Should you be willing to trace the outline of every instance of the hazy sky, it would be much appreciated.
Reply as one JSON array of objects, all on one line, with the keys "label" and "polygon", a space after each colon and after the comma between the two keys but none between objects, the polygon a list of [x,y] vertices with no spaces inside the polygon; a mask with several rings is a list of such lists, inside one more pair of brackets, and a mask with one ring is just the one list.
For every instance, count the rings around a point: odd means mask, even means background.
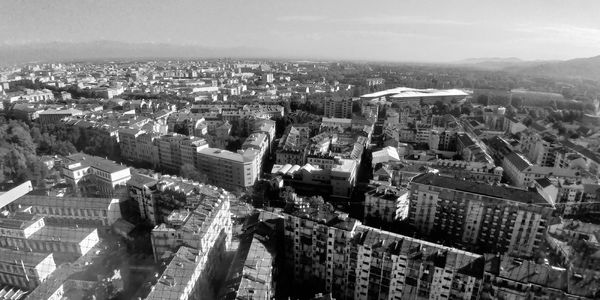
[{"label": "hazy sky", "polygon": [[284,0],[192,0],[188,1],[110,0],[40,0],[36,1],[0,0],[0,43],[15,44],[58,41],[74,42],[104,40],[201,45],[215,47],[248,47],[268,49],[278,55],[300,57],[408,61],[450,61],[473,57],[517,57],[525,59],[562,59],[600,55],[600,1],[550,0],[487,1],[483,0],[438,1],[418,0],[369,1],[361,0],[330,1]]}]

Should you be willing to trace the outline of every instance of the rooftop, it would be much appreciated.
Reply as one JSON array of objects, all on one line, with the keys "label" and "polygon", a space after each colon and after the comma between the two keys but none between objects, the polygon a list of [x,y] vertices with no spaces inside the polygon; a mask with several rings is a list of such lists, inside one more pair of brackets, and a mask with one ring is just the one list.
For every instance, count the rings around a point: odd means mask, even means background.
[{"label": "rooftop", "polygon": [[469,94],[462,90],[456,89],[448,89],[444,90],[432,89],[417,89],[405,87],[399,87],[395,88],[386,90],[373,93],[362,95],[361,98],[376,98],[384,96],[388,96],[391,98],[403,98],[426,97],[453,96],[468,96]]},{"label": "rooftop", "polygon": [[88,155],[83,153],[76,153],[66,158],[74,163],[79,162],[83,166],[90,166],[105,172],[109,173],[113,173],[121,171],[129,168],[129,167],[122,165],[110,160],[101,157]]},{"label": "rooftop", "polygon": [[32,206],[70,208],[106,209],[108,209],[111,203],[120,201],[118,199],[106,198],[71,197],[62,197],[39,195],[34,195],[28,194],[16,200],[14,203],[23,206]]},{"label": "rooftop", "polygon": [[431,173],[427,173],[416,176],[412,181],[413,183],[436,186],[485,196],[508,200],[522,203],[539,205],[542,206],[551,206],[551,204],[539,194],[540,193],[517,188],[505,186],[490,185],[476,182],[462,180],[438,175]]},{"label": "rooftop", "polygon": [[553,267],[548,265],[538,264],[532,261],[519,259],[513,257],[507,256],[486,255],[486,264],[485,268],[486,272],[491,273],[501,278],[523,283],[529,283],[560,290],[567,290],[567,273],[565,269]]},{"label": "rooftop", "polygon": [[[153,287],[151,292],[146,298],[146,300],[160,300],[181,299],[188,285],[194,285],[197,278],[194,278],[194,274],[198,264],[198,252],[194,249],[183,246],[178,249],[178,251],[168,265],[158,281]],[[192,279],[195,281],[191,283]]]},{"label": "rooftop", "polygon": [[27,252],[20,250],[15,250],[4,248],[0,248],[0,261],[5,263],[14,264],[21,264],[22,261],[25,266],[36,266],[40,263],[47,258],[53,254],[47,253]]},{"label": "rooftop", "polygon": [[532,166],[531,162],[521,154],[517,152],[511,152],[505,156],[506,161],[507,160],[513,165],[518,169],[516,170],[522,171],[531,166]]},{"label": "rooftop", "polygon": [[30,240],[51,241],[57,241],[75,243],[79,243],[88,236],[98,229],[92,228],[72,228],[64,227],[48,226],[44,226],[34,233],[29,237]]},{"label": "rooftop", "polygon": [[241,240],[239,248],[234,259],[232,267],[229,273],[227,282],[225,284],[225,292],[220,299],[230,300],[239,299],[250,299],[254,297],[261,299],[267,299],[273,293],[269,293],[272,277],[272,266],[274,262],[274,258],[269,250],[256,235],[249,235]]},{"label": "rooftop", "polygon": [[17,212],[4,217],[0,217],[0,227],[8,229],[24,229],[43,218],[43,217],[38,215],[27,213],[23,213]]},{"label": "rooftop", "polygon": [[372,252],[376,250],[389,253],[393,255],[400,255],[409,257],[409,259],[419,259],[433,261],[436,267],[453,269],[460,273],[471,276],[478,277],[482,277],[484,269],[484,261],[482,256],[477,254],[405,236],[362,225],[359,225],[352,241],[356,244],[371,248]]}]

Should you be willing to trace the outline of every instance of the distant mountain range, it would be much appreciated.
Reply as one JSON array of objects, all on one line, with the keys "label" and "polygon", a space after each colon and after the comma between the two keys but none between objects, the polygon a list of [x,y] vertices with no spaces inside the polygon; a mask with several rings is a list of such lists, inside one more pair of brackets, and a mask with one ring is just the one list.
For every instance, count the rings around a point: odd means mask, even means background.
[{"label": "distant mountain range", "polygon": [[600,81],[600,56],[595,56],[595,57],[571,59],[571,60],[547,62],[541,62],[533,64],[520,66],[518,65],[505,68],[506,71],[527,74],[537,76],[542,76],[558,78],[569,78],[588,79],[598,81]]},{"label": "distant mountain range", "polygon": [[246,57],[269,57],[273,54],[264,49],[245,47],[221,48],[190,45],[178,45],[162,43],[130,43],[111,41],[92,41],[94,42],[74,43],[58,42],[15,45],[0,45],[0,64],[4,64],[46,61],[67,61],[109,59],[162,58],[187,58]]},{"label": "distant mountain range", "polygon": [[459,61],[452,65],[457,65],[474,68],[490,70],[500,70],[514,73],[525,74],[535,76],[551,77],[556,78],[576,78],[600,81],[600,55],[595,57],[574,59],[561,61],[545,61],[541,60],[533,61],[527,61],[512,57],[508,58],[472,58]]},{"label": "distant mountain range", "polygon": [[500,70],[508,67],[529,65],[539,63],[543,61],[527,61],[514,57],[503,58],[499,57],[491,57],[489,58],[470,58],[456,62],[453,64],[464,66],[481,69],[492,70]]}]

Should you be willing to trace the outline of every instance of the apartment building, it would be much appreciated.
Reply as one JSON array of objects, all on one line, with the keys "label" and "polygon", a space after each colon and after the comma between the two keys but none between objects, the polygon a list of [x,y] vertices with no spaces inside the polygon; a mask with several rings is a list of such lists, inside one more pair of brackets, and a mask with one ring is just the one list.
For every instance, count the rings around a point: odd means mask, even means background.
[{"label": "apartment building", "polygon": [[379,111],[379,107],[377,104],[373,104],[369,102],[367,102],[361,104],[361,115],[366,118],[372,120],[376,120],[378,117]]},{"label": "apartment building", "polygon": [[324,116],[330,118],[352,118],[352,105],[353,101],[352,98],[329,98],[324,101]]},{"label": "apartment building", "polygon": [[286,164],[287,165],[274,165],[271,171],[271,175],[281,175],[286,183],[302,193],[331,195],[332,197],[349,199],[351,195],[356,182],[356,177],[358,169],[358,164],[357,160],[336,157],[334,160],[327,159],[320,162],[321,166],[308,164],[303,166]]},{"label": "apartment building", "polygon": [[246,139],[242,145],[242,149],[245,150],[253,149],[257,151],[257,164],[262,170],[262,166],[263,162],[267,157],[270,150],[269,137],[267,134],[259,132],[254,132],[249,135]]},{"label": "apartment building", "polygon": [[404,220],[408,215],[409,202],[408,199],[408,190],[390,186],[378,186],[370,190],[365,193],[365,205],[364,214],[365,218],[371,218],[382,221],[391,223],[397,220]]},{"label": "apartment building", "polygon": [[183,135],[175,133],[169,133],[171,134],[164,135],[156,139],[156,145],[158,149],[158,157],[160,166],[169,170],[178,171],[183,164],[189,164],[196,167],[196,154],[201,150],[208,148],[208,143],[204,139],[196,137]]},{"label": "apartment building", "polygon": [[175,299],[179,300],[196,299],[201,299],[210,292],[210,283],[215,273],[221,268],[224,261],[224,253],[229,249],[231,241],[231,220],[229,216],[229,199],[210,199],[199,205],[193,212],[183,211],[176,211],[170,216],[169,224],[161,224],[153,229],[151,237],[155,259],[159,260],[168,259],[168,253],[175,253],[149,294],[145,299],[154,300]]},{"label": "apartment building", "polygon": [[372,86],[374,86],[383,85],[385,81],[383,78],[367,78],[366,81],[367,85],[371,87]]},{"label": "apartment building", "polygon": [[269,153],[271,153],[274,149],[275,145],[276,131],[276,122],[272,120],[264,119],[257,119],[254,121],[254,125],[253,132],[258,133],[263,133],[267,135],[269,146]]},{"label": "apartment building", "polygon": [[152,225],[155,225],[159,223],[157,219],[157,196],[159,179],[150,176],[139,174],[133,174],[131,179],[127,183],[127,188],[129,196],[138,203],[140,218]]},{"label": "apartment building", "polygon": [[231,239],[231,234],[232,226],[229,214],[230,203],[228,197],[212,198],[206,197],[194,210],[181,209],[175,210],[167,217],[166,222],[156,226],[152,231],[151,235],[151,239],[155,261],[159,261],[162,255],[169,251],[174,252],[181,246],[185,245],[199,250],[202,252],[207,252],[221,235],[226,235],[226,246],[229,247]]},{"label": "apartment building", "polygon": [[560,180],[564,180],[576,182],[581,182],[591,184],[598,182],[598,177],[585,170],[581,169],[566,167],[551,167],[532,164],[528,159],[518,152],[511,152],[504,157],[503,163],[507,176],[513,185],[521,187],[522,186],[530,186],[538,179],[550,177],[556,178]]},{"label": "apartment building", "polygon": [[477,299],[482,283],[484,262],[482,256],[361,225],[358,221],[341,214],[306,204],[299,204],[294,211],[284,214],[286,265],[293,271],[294,277],[300,286],[308,284],[313,290],[331,293],[337,299],[439,299],[446,298]]},{"label": "apartment building", "polygon": [[275,294],[275,282],[273,278],[275,259],[275,253],[269,246],[270,240],[258,234],[251,234],[241,238],[239,247],[233,261],[219,299],[227,300],[244,299],[269,300],[273,298]]},{"label": "apartment building", "polygon": [[159,279],[150,292],[145,298],[147,300],[176,300],[199,299],[203,291],[199,282],[205,266],[206,256],[201,257],[198,250],[189,247],[181,246],[177,251],[172,259],[160,276]]},{"label": "apartment building", "polygon": [[129,128],[120,128],[118,131],[119,144],[121,152],[121,156],[126,159],[132,160],[137,159],[137,143],[136,141],[137,137],[146,132],[145,131]]},{"label": "apartment building", "polygon": [[524,155],[518,152],[510,152],[504,156],[502,162],[502,166],[508,178],[513,185],[518,186],[523,186],[525,179],[525,175],[524,171],[533,165]]},{"label": "apartment building", "polygon": [[68,183],[75,187],[83,183],[89,183],[100,195],[111,196],[114,192],[116,186],[124,186],[131,177],[130,168],[107,159],[82,153],[77,153],[67,157],[63,163],[62,172]]},{"label": "apartment building", "polygon": [[256,149],[241,150],[235,152],[214,148],[204,148],[197,152],[196,168],[208,176],[208,180],[210,184],[216,185],[224,188],[233,190],[238,189],[244,189],[253,185],[258,178],[261,172],[261,167],[259,164],[259,153]]},{"label": "apartment building", "polygon": [[523,150],[527,157],[533,164],[544,167],[565,168],[569,166],[569,162],[568,155],[575,153],[557,141],[556,137],[549,135],[541,135],[538,133],[527,131],[521,136],[521,141]]},{"label": "apartment building", "polygon": [[461,155],[462,159],[467,161],[471,161],[487,163],[493,164],[494,162],[491,156],[487,151],[487,147],[480,141],[467,133],[458,133],[456,141],[456,152]]},{"label": "apartment building", "polygon": [[147,162],[154,166],[158,166],[159,162],[158,153],[158,149],[153,141],[161,134],[155,134],[141,130],[129,128],[120,128],[118,132],[119,142],[122,157],[129,160],[139,162]]},{"label": "apartment building", "polygon": [[410,198],[409,223],[425,234],[439,235],[443,239],[458,246],[474,247],[481,251],[508,253],[513,255],[526,256],[532,255],[541,244],[554,208],[552,204],[536,191],[532,191],[504,186],[495,186],[479,183],[460,180],[431,173],[426,173],[413,178],[410,187]]},{"label": "apartment building", "polygon": [[280,139],[278,147],[276,151],[276,164],[285,165],[285,164],[300,165],[304,165],[306,162],[306,157],[307,151],[310,141],[310,128],[303,126],[291,126],[286,129],[283,137]]},{"label": "apartment building", "polygon": [[228,197],[229,194],[224,190],[213,186],[204,184],[179,177],[164,175],[160,176],[156,175],[152,176],[138,174],[134,174],[131,180],[127,183],[127,187],[130,197],[137,201],[141,219],[153,225],[167,222],[167,218],[174,210],[185,209],[194,209],[206,198],[217,198]]},{"label": "apartment building", "polygon": [[19,250],[0,248],[0,284],[13,286],[27,290],[32,290],[45,281],[48,277],[56,268],[52,253],[41,253],[27,252]]}]

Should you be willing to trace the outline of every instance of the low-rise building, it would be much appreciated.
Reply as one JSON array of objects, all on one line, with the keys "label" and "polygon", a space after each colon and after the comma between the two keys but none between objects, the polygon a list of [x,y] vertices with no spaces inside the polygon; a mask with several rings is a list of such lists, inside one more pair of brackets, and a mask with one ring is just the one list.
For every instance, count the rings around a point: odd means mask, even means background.
[{"label": "low-rise building", "polygon": [[46,225],[42,216],[21,212],[9,214],[5,217],[0,218],[0,247],[26,250],[36,252],[57,252],[77,257],[85,254],[99,242],[97,229],[93,228],[74,228],[50,226]]},{"label": "low-rise building", "polygon": [[120,206],[120,200],[115,198],[61,197],[29,194],[21,197],[8,206],[9,210],[14,212],[19,211],[24,211],[44,217],[46,223],[62,226],[70,226],[93,227],[108,228],[122,217]]},{"label": "low-rise building", "polygon": [[69,117],[80,116],[84,113],[82,111],[75,109],[69,109],[61,110],[49,109],[38,113],[38,121],[42,124],[57,123],[63,119]]},{"label": "low-rise building", "polygon": [[107,159],[82,153],[77,153],[67,157],[63,163],[62,172],[68,182],[74,187],[87,183],[91,187],[95,188],[97,193],[101,195],[109,196],[113,195],[117,186],[125,186],[126,182],[131,178],[130,168]]},{"label": "low-rise building", "polygon": [[56,269],[56,267],[52,253],[41,253],[27,252],[19,250],[0,248],[0,284],[4,285],[8,285],[21,288],[28,290],[32,290],[47,279],[50,274]]}]

